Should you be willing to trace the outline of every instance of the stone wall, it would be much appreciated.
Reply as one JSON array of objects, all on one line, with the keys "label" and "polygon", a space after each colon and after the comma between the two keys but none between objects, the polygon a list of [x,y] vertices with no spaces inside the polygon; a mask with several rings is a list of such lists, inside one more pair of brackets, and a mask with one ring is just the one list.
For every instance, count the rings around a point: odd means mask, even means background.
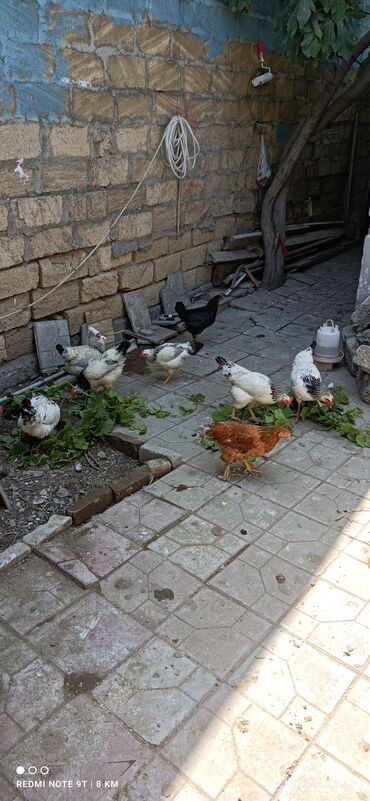
[{"label": "stone wall", "polygon": [[[265,53],[275,80],[255,90],[250,78],[257,65],[255,40],[263,27],[266,42],[279,47],[268,19],[274,5],[265,0],[266,19],[253,16],[241,30],[225,6],[215,0],[188,0],[151,3],[151,20],[145,14],[145,5],[127,0],[63,0],[55,5],[47,0],[8,0],[3,16],[3,69],[2,118],[0,129],[0,315],[19,309],[17,314],[0,321],[0,361],[14,359],[34,350],[32,320],[60,316],[67,318],[72,336],[78,333],[82,322],[102,324],[123,319],[122,292],[140,287],[149,306],[156,304],[166,276],[174,270],[183,269],[188,288],[208,281],[207,249],[221,246],[223,237],[241,228],[258,224],[258,208],[261,198],[255,183],[259,144],[255,121],[266,123],[266,144],[271,167],[277,165],[285,139],[309,99],[315,96],[332,71],[329,67],[320,71],[295,67],[277,51]],[[307,217],[310,197],[315,220],[340,218],[349,152],[350,120],[344,121],[308,148],[293,185],[288,209],[290,221]],[[176,224],[177,182],[158,156],[143,185],[104,245],[67,283],[28,310],[24,306],[39,299],[65,276],[100,239],[137,186],[171,116],[178,111],[189,120],[202,147],[195,171],[181,183],[180,234]],[[186,16],[182,19],[173,12],[177,6]],[[215,22],[224,23],[222,36]],[[154,20],[156,6],[161,22]]]}]

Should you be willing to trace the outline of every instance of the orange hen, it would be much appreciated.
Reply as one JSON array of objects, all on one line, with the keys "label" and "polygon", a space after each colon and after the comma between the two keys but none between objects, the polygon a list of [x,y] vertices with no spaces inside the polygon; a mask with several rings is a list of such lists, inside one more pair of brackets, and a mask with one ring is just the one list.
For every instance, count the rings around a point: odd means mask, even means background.
[{"label": "orange hen", "polygon": [[243,462],[246,473],[260,473],[248,462],[248,457],[260,457],[271,451],[281,438],[290,438],[290,433],[286,428],[275,426],[264,427],[240,423],[219,422],[211,425],[205,433],[215,440],[219,446],[221,453],[221,460],[226,464],[223,479],[228,481],[230,477],[231,465],[239,461]]}]

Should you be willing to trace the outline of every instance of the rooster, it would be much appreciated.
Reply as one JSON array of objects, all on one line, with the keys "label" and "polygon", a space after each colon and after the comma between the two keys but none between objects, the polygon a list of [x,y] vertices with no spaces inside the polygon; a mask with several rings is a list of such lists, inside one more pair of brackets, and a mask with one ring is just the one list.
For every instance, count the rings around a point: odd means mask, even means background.
[{"label": "rooster", "polygon": [[42,395],[33,395],[32,398],[25,398],[22,402],[20,409],[21,414],[18,419],[18,426],[22,432],[32,437],[39,439],[43,439],[50,435],[60,421],[60,409],[58,404]]},{"label": "rooster", "polygon": [[168,383],[171,379],[174,372],[182,373],[181,367],[189,356],[195,354],[199,349],[200,342],[192,345],[188,342],[184,343],[165,343],[154,348],[141,351],[140,356],[149,363],[168,373],[167,377],[163,379],[164,383]]},{"label": "rooster", "polygon": [[262,427],[256,425],[231,422],[221,422],[212,424],[205,433],[217,442],[221,453],[221,459],[225,465],[223,478],[226,482],[231,476],[231,465],[239,461],[243,462],[246,474],[257,474],[261,473],[254,468],[248,460],[248,457],[258,457],[263,456],[274,448],[281,438],[290,438],[290,433],[286,428],[275,426]]},{"label": "rooster", "polygon": [[250,415],[256,421],[252,406],[256,403],[267,405],[278,403],[284,406],[289,406],[292,402],[293,398],[280,390],[272,383],[269,377],[263,374],[250,371],[237,364],[227,361],[224,357],[218,356],[215,361],[223,368],[223,375],[230,380],[231,388],[231,393],[233,400],[233,407],[231,417],[235,418],[236,411],[248,407]]},{"label": "rooster", "polygon": [[295,357],[292,368],[291,377],[291,382],[293,393],[298,403],[297,420],[299,418],[302,401],[314,401],[320,406],[332,406],[334,402],[334,398],[331,392],[323,385],[320,373],[313,360],[313,353],[316,346],[316,342],[312,342],[309,348],[299,352]]},{"label": "rooster", "polygon": [[64,360],[64,368],[66,372],[77,377],[92,359],[99,359],[104,352],[105,348],[105,337],[95,328],[89,325],[88,330],[88,345],[83,345],[72,347],[66,347],[58,343],[55,348]]},{"label": "rooster", "polygon": [[121,375],[126,359],[126,353],[137,346],[129,339],[125,338],[116,346],[110,348],[97,359],[95,358],[89,361],[79,374],[77,383],[79,387],[85,390],[93,390],[99,392],[111,388]]},{"label": "rooster", "polygon": [[180,318],[185,324],[186,328],[192,336],[194,342],[197,342],[197,336],[207,328],[214,324],[217,314],[219,304],[223,297],[222,295],[215,295],[206,305],[196,308],[186,308],[182,302],[177,302],[174,309]]}]

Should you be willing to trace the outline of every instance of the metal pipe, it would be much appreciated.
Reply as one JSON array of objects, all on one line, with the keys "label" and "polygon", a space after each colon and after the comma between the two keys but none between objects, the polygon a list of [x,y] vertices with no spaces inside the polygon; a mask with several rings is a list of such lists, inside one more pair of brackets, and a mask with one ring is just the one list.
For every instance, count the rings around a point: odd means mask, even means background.
[{"label": "metal pipe", "polygon": [[[17,395],[21,394],[30,390],[31,389],[35,388],[61,377],[67,375],[63,369],[52,375],[48,377],[39,380],[21,389],[17,390],[11,394]],[[1,397],[0,399],[0,403],[5,403],[8,399],[8,395]]]}]

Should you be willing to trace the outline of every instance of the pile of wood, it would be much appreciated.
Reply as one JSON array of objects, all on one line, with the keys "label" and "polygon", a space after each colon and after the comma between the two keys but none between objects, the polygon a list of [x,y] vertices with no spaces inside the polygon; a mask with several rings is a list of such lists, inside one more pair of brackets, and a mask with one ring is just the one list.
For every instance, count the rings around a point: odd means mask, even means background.
[{"label": "pile of wood", "polygon": [[[333,221],[331,222],[316,222],[288,225],[286,229],[286,237],[285,244],[287,251],[285,259],[285,271],[302,270],[306,269],[313,264],[326,259],[352,246],[356,243],[345,238],[343,221]],[[222,251],[210,251],[208,258],[213,267],[212,274],[212,280],[215,286],[222,283],[221,274],[222,268],[228,265],[237,267],[238,273],[238,279],[243,269],[248,269],[254,274],[262,273],[263,266],[263,245],[262,234],[260,230],[254,230],[225,238]],[[228,279],[233,281],[235,274]],[[280,247],[279,241],[275,246]]]}]

